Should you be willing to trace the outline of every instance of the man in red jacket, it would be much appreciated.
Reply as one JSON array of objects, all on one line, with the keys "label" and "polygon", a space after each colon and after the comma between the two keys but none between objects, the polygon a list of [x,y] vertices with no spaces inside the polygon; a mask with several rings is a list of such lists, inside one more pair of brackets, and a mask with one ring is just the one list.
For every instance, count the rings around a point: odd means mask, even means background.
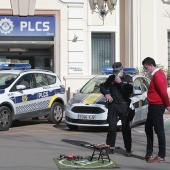
[{"label": "man in red jacket", "polygon": [[[148,89],[147,98],[149,104],[148,108],[148,112],[147,119],[145,125],[145,131],[147,139],[146,153],[145,160],[150,163],[155,162],[161,162],[165,161],[166,153],[166,142],[164,128],[164,122],[163,115],[166,108],[169,112],[170,110],[170,102],[167,91],[167,80],[165,75],[163,71],[156,67],[156,64],[154,59],[149,57],[146,57],[142,62],[143,67],[146,74],[151,74],[152,78]],[[159,151],[158,150],[158,155],[153,158],[152,156],[153,150],[153,142],[154,140],[153,127],[156,134],[157,134]]]}]

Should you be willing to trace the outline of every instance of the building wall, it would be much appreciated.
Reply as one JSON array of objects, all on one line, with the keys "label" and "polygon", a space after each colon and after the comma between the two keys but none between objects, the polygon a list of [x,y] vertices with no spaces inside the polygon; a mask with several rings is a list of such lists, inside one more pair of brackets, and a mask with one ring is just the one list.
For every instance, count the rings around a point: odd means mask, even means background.
[{"label": "building wall", "polygon": [[137,1],[133,0],[133,56],[134,60],[133,65],[138,67],[138,69],[142,67],[141,63],[144,58],[148,56],[153,57],[156,61],[157,64],[161,64],[162,65],[166,68],[168,68],[168,43],[167,34],[170,27],[170,18],[166,16],[168,9],[170,6],[169,4],[165,4],[160,0],[150,0],[152,1],[144,0],[139,0]]},{"label": "building wall", "polygon": [[[69,71],[64,75],[63,75],[66,87],[66,88],[70,87],[72,93],[74,92],[85,84],[88,80],[94,76],[94,75],[91,74],[91,33],[98,32],[103,32],[101,33],[108,32],[116,32],[117,36],[117,41],[118,43],[119,35],[119,30],[117,26],[119,22],[119,17],[118,13],[116,16],[116,14],[119,10],[115,11],[114,10],[112,14],[109,13],[104,21],[100,19],[98,13],[92,13],[89,6],[89,2],[87,0],[83,1],[83,5],[78,7],[74,7],[74,5],[68,5],[68,18],[70,25],[68,25],[68,42],[69,46],[68,51],[68,66],[79,66],[83,68],[82,72],[74,73]],[[77,36],[78,36],[77,41],[73,42],[73,39],[75,31]],[[116,50],[117,56],[116,54],[117,60],[118,61],[120,61],[119,56],[119,50]],[[119,44],[118,44],[116,48],[119,48]]]},{"label": "building wall", "polygon": [[[107,32],[111,33],[115,31],[116,41],[116,61],[121,61],[125,67],[135,67],[142,68],[141,62],[145,57],[150,56],[154,58],[158,64],[164,65],[166,69],[168,66],[168,58],[167,33],[170,27],[170,15],[169,5],[162,2],[162,0],[118,0],[116,7],[112,14],[108,13],[108,14],[103,22],[99,17],[98,13],[91,13],[88,0],[36,0],[35,11],[35,15],[55,15],[56,19],[56,35],[54,43],[54,59],[55,71],[60,77],[67,90],[69,86],[72,94],[75,90],[80,88],[88,80],[94,76],[91,73],[91,33],[98,32],[102,33]],[[10,0],[0,0],[0,14],[8,15],[12,15],[12,12],[10,4]],[[71,69],[77,67],[81,68],[76,72]],[[73,38],[77,36],[77,40]]]}]

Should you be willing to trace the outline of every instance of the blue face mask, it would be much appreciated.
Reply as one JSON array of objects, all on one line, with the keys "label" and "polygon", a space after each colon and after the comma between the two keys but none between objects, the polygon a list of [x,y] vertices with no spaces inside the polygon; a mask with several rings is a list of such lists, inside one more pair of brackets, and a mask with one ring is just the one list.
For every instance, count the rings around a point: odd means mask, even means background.
[{"label": "blue face mask", "polygon": [[122,75],[120,71],[117,75],[118,77],[122,77]]}]

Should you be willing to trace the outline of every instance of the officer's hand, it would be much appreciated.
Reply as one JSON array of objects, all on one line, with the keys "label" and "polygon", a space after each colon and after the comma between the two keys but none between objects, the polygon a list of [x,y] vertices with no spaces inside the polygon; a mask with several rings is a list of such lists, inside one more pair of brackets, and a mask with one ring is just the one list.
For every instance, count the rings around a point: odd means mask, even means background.
[{"label": "officer's hand", "polygon": [[118,83],[122,82],[119,76],[116,76],[115,78],[115,82]]},{"label": "officer's hand", "polygon": [[111,103],[113,100],[113,99],[110,94],[107,94],[105,95],[106,101]]}]

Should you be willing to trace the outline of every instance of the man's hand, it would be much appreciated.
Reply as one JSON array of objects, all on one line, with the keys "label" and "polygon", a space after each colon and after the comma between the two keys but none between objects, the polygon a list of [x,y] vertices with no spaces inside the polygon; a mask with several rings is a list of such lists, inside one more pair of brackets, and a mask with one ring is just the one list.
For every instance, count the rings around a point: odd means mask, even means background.
[{"label": "man's hand", "polygon": [[118,83],[122,82],[119,76],[116,76],[114,80],[115,80],[116,83]]},{"label": "man's hand", "polygon": [[169,105],[166,109],[170,112],[170,107]]},{"label": "man's hand", "polygon": [[113,100],[113,99],[110,94],[107,94],[105,95],[106,101],[111,103]]}]

